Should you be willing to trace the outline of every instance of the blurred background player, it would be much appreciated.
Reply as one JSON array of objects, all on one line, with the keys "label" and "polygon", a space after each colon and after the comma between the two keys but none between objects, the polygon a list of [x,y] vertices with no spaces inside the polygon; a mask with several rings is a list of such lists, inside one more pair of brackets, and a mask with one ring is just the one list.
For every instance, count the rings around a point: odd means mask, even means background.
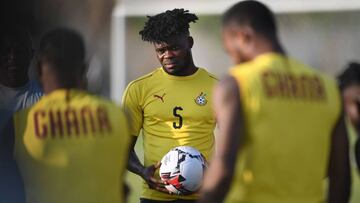
[{"label": "blurred background player", "polygon": [[338,78],[339,82],[340,90],[341,88],[344,104],[345,112],[347,117],[348,123],[348,132],[352,132],[350,137],[356,140],[355,149],[355,156],[358,167],[360,170],[360,141],[359,137],[360,127],[360,64],[355,62],[348,64],[347,68],[340,74]]},{"label": "blurred background player", "polygon": [[9,139],[8,133],[5,127],[11,118],[14,112],[29,107],[38,101],[43,94],[40,85],[34,80],[29,78],[29,74],[28,74],[31,61],[33,57],[33,52],[31,39],[29,33],[25,30],[10,23],[6,25],[3,25],[0,34],[0,181],[0,200],[6,202],[20,202],[24,200],[23,187],[19,173],[12,155],[12,152],[8,153],[11,146],[8,145]]},{"label": "blurred background player", "polygon": [[216,90],[214,99],[215,109],[220,128],[220,134],[217,140],[217,150],[207,172],[202,192],[202,203],[222,202],[224,198],[228,202],[262,202],[273,203],[304,202],[308,203],[323,202],[325,197],[323,188],[324,178],[329,176],[328,202],[340,203],[349,201],[350,181],[347,137],[341,109],[341,99],[335,80],[329,78],[309,67],[286,56],[278,40],[276,24],[273,14],[265,5],[256,1],[242,1],[227,10],[223,17],[223,34],[225,47],[236,66],[230,70],[228,76],[222,80]]},{"label": "blurred background player", "polygon": [[99,202],[117,203],[124,201],[123,176],[126,168],[130,138],[125,117],[121,109],[111,102],[89,94],[81,89],[84,83],[85,65],[85,49],[83,41],[80,35],[70,29],[56,29],[45,35],[42,39],[40,45],[38,66],[41,80],[46,94],[35,106],[16,113],[14,117],[15,143],[13,151],[24,182],[27,202],[45,203],[70,202],[78,203]]},{"label": "blurred background player", "polygon": [[[189,23],[199,20],[197,16],[183,9],[175,9],[153,16],[148,16],[148,20],[140,34],[143,40],[152,43],[161,66],[150,73],[131,82],[124,93],[123,102],[124,107],[131,119],[130,132],[133,136],[132,149],[129,160],[128,169],[132,172],[142,177],[145,181],[141,199],[141,203],[179,200],[176,202],[193,202],[197,199],[197,195],[183,196],[170,195],[164,187],[156,171],[160,164],[158,163],[165,154],[172,148],[178,146],[190,146],[196,148],[208,159],[213,150],[215,119],[211,106],[212,90],[217,80],[212,74],[194,64],[191,51],[194,41],[189,32]],[[144,166],[139,160],[133,148],[141,129],[143,130],[144,148]]]},{"label": "blurred background player", "polygon": [[40,99],[42,92],[40,85],[34,80],[29,80],[29,69],[33,54],[31,39],[29,34],[27,31],[15,26],[5,26],[0,32],[0,58],[1,56],[0,65],[0,130],[3,128],[6,121],[16,111],[30,106]]}]

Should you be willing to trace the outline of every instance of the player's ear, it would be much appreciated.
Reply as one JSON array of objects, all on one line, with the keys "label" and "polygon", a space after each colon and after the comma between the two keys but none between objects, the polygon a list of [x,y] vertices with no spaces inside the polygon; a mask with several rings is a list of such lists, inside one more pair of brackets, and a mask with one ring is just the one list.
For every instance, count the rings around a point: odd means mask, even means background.
[{"label": "player's ear", "polygon": [[194,43],[194,41],[192,37],[190,35],[188,38],[189,48],[191,49],[193,47]]}]

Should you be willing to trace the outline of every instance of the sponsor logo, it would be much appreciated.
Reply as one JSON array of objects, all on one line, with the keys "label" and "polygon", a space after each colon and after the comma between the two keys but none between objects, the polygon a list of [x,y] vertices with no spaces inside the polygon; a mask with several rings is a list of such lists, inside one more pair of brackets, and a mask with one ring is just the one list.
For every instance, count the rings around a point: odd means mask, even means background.
[{"label": "sponsor logo", "polygon": [[156,95],[155,93],[154,98],[160,99],[162,102],[163,104],[164,102],[164,98],[166,94],[165,92],[162,96]]}]

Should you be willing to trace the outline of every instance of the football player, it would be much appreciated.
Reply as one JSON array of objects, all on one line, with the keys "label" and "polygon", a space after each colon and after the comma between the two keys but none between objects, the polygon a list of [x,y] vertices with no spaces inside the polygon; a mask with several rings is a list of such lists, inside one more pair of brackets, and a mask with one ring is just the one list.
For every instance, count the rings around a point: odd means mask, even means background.
[{"label": "football player", "polygon": [[[128,169],[144,179],[143,192],[140,199],[142,203],[175,201],[179,202],[194,202],[199,197],[195,194],[184,196],[169,195],[155,170],[160,166],[159,162],[162,158],[171,148],[179,146],[190,146],[196,148],[207,158],[211,156],[214,146],[214,136],[215,118],[212,109],[212,89],[217,81],[216,77],[204,69],[195,65],[191,51],[194,41],[189,32],[189,24],[198,20],[197,16],[183,9],[174,9],[152,16],[148,16],[148,20],[140,34],[143,40],[152,43],[157,57],[161,65],[152,72],[129,83],[123,97],[123,105],[130,118],[130,132],[133,137],[132,149],[129,160]],[[144,159],[144,166],[139,160],[133,148],[142,129],[143,136]]]}]

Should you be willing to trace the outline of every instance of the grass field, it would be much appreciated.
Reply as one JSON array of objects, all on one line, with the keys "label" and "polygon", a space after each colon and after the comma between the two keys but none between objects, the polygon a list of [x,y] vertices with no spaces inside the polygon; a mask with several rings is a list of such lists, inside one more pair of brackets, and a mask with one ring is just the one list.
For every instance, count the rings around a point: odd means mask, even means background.
[{"label": "grass field", "polygon": [[[142,182],[140,177],[131,173],[132,172],[128,172],[126,175],[126,179],[131,189],[131,192],[129,198],[129,203],[139,203],[139,199],[141,192],[142,186]],[[358,174],[355,167],[353,164],[352,171],[352,175],[353,179],[352,183],[353,185],[351,203],[360,203],[360,179],[359,172]],[[136,151],[141,161],[142,159],[143,161],[143,151],[142,144],[143,144],[141,136],[139,136],[136,146]],[[352,142],[355,140],[351,138]]]}]

